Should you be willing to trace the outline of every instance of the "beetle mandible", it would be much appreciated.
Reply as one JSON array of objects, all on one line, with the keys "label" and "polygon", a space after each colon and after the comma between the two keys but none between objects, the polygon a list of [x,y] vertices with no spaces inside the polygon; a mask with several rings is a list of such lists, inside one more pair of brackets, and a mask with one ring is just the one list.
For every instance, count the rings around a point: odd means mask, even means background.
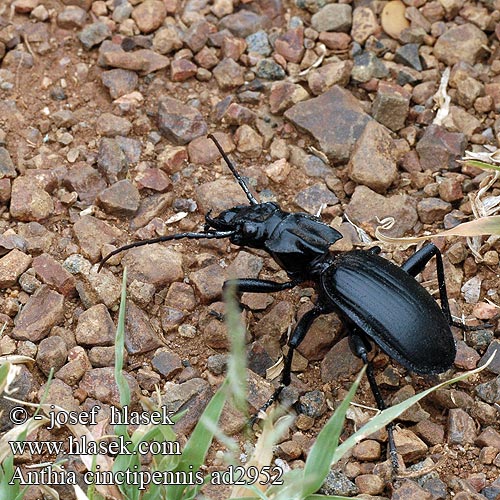
[{"label": "beetle mandible", "polygon": [[[225,210],[215,217],[207,213],[203,232],[186,232],[132,243],[114,250],[101,261],[99,270],[110,257],[133,247],[184,238],[191,239],[227,239],[235,245],[265,250],[286,272],[291,280],[281,283],[268,280],[247,278],[226,281],[224,287],[231,286],[239,292],[268,293],[290,289],[305,281],[314,282],[318,295],[317,303],[299,319],[288,340],[288,352],[285,357],[281,383],[261,410],[267,409],[277,398],[283,389],[290,384],[293,353],[303,340],[313,321],[322,314],[336,312],[348,329],[349,344],[353,353],[367,365],[367,377],[378,408],[385,410],[386,406],[376,382],[372,365],[368,357],[372,341],[390,356],[412,372],[419,374],[438,374],[452,367],[456,352],[455,342],[450,326],[472,329],[452,319],[447,296],[442,255],[432,242],[420,249],[399,267],[378,255],[381,248],[332,253],[328,248],[342,237],[341,233],[323,222],[317,217],[304,213],[285,212],[274,202],[259,203],[216,139],[209,135],[249,200],[250,205],[241,205]],[[435,256],[440,300],[440,306],[415,278]],[[389,452],[393,466],[397,470],[397,458],[392,424],[388,425]]]}]

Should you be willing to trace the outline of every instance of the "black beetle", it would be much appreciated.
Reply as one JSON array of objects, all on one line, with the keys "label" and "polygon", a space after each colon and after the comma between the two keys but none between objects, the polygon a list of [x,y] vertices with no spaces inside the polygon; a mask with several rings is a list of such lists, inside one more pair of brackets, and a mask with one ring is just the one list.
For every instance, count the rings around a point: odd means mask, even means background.
[{"label": "black beetle", "polygon": [[[274,202],[258,203],[214,136],[209,135],[216,145],[225,161],[250,201],[250,205],[241,205],[224,211],[215,217],[206,214],[204,231],[181,233],[133,243],[121,247],[108,254],[102,261],[98,269],[112,256],[124,250],[143,245],[184,238],[193,239],[228,238],[232,244],[266,250],[288,274],[291,280],[283,283],[259,279],[239,279],[227,281],[224,286],[232,286],[239,292],[267,293],[290,289],[305,281],[314,282],[319,296],[315,306],[300,318],[289,338],[281,383],[270,399],[260,410],[265,410],[274,402],[284,387],[290,384],[293,352],[302,341],[315,318],[325,313],[337,312],[347,327],[350,348],[367,366],[367,376],[378,407],[383,410],[386,406],[375,379],[372,365],[368,358],[371,340],[390,356],[412,372],[419,374],[438,374],[452,367],[456,352],[455,342],[450,326],[472,329],[454,321],[450,312],[446,289],[442,256],[436,245],[429,244],[418,251],[399,267],[378,255],[380,248],[375,246],[369,250],[357,250],[341,253],[331,253],[329,247],[342,237],[341,233],[323,222],[317,217],[304,213],[285,212]],[[441,305],[414,279],[435,255]],[[397,458],[393,435],[393,425],[388,425],[389,447],[392,463],[397,469]]]}]

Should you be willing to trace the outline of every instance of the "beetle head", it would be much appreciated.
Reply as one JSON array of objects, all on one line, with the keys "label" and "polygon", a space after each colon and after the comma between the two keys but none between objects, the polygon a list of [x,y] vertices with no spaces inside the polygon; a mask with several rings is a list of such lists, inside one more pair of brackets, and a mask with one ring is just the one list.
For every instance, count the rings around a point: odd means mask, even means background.
[{"label": "beetle head", "polygon": [[[282,218],[275,216],[282,212],[275,202],[269,202],[254,205],[242,205],[231,208],[222,212],[216,217],[211,217],[209,212],[206,217],[206,227],[226,231],[237,231],[234,235],[230,237],[230,241],[234,244],[248,246],[256,248],[262,248],[262,244],[267,240],[277,224]],[[271,219],[276,218],[276,223]]]}]

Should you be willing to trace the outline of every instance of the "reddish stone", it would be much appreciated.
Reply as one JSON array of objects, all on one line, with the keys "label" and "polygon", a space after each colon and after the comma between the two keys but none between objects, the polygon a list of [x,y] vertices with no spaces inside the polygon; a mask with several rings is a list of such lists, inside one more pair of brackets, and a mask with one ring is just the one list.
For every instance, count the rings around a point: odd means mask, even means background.
[{"label": "reddish stone", "polygon": [[163,170],[169,173],[173,173],[177,172],[183,168],[187,163],[188,158],[188,154],[186,148],[178,146],[180,147],[169,147],[160,154],[158,158],[158,166]]},{"label": "reddish stone", "polygon": [[421,172],[422,168],[421,167],[419,158],[417,152],[412,150],[407,153],[400,159],[399,164],[404,171],[411,173]]},{"label": "reddish stone", "polygon": [[244,84],[244,75],[245,71],[244,68],[237,63],[231,58],[225,57],[213,70],[213,74],[220,88],[224,90],[230,90]]},{"label": "reddish stone", "polygon": [[214,48],[204,47],[195,55],[194,59],[199,66],[206,69],[210,69],[218,64],[219,60],[215,51]]},{"label": "reddish stone", "polygon": [[29,14],[33,9],[37,7],[39,0],[16,0],[13,4],[16,13],[23,14]]},{"label": "reddish stone", "polygon": [[[221,157],[220,153],[212,140],[205,136],[202,136],[190,142],[188,146],[189,159],[191,163],[208,165],[212,164]],[[228,153],[232,152],[236,148],[229,135],[221,132],[216,132],[214,135],[216,139],[220,144],[225,152]]]},{"label": "reddish stone", "polygon": [[480,356],[476,350],[470,347],[463,341],[457,341],[457,354],[454,363],[457,367],[466,370],[470,370],[475,369],[480,358]]},{"label": "reddish stone", "polygon": [[27,222],[32,221],[39,221],[47,218],[54,212],[54,204],[52,199],[48,193],[44,190],[36,180],[26,176],[21,176],[16,178],[13,182],[11,194],[10,213],[13,218],[18,220]]},{"label": "reddish stone", "polygon": [[108,188],[102,191],[97,198],[97,204],[103,208],[107,213],[122,216],[132,216],[137,212],[140,202],[140,195],[138,189],[127,179],[123,179],[113,184]]},{"label": "reddish stone", "polygon": [[485,84],[485,90],[486,96],[490,96],[493,100],[495,111],[499,111],[500,109],[500,83],[489,83]]},{"label": "reddish stone", "polygon": [[179,145],[183,145],[200,136],[204,135],[207,131],[207,125],[201,113],[195,108],[185,104],[179,100],[165,95],[160,101],[158,107],[158,123],[160,132],[170,140]]},{"label": "reddish stone", "polygon": [[250,124],[256,121],[256,115],[253,111],[248,108],[236,103],[231,103],[226,110],[223,116],[224,120],[229,124],[234,125]]},{"label": "reddish stone", "polygon": [[247,47],[247,43],[244,39],[233,37],[224,37],[222,41],[221,50],[222,48],[222,56],[225,58],[230,58],[237,61],[245,51]]},{"label": "reddish stone", "polygon": [[448,423],[448,443],[461,445],[474,443],[477,437],[476,428],[474,421],[467,412],[460,408],[453,408],[449,410]]},{"label": "reddish stone", "polygon": [[355,446],[352,451],[353,456],[358,460],[363,461],[375,461],[380,459],[381,453],[381,445],[377,441],[370,439],[366,439]]},{"label": "reddish stone", "polygon": [[76,280],[61,264],[56,261],[49,255],[44,253],[36,257],[33,261],[33,267],[36,273],[42,282],[53,287],[62,294],[67,297],[74,295],[76,291]]},{"label": "reddish stone", "polygon": [[318,142],[322,150],[334,164],[348,161],[355,143],[362,133],[367,122],[373,120],[362,108],[359,101],[351,92],[338,86],[334,86],[326,92],[315,98],[296,104],[285,112],[285,116],[298,128],[313,136]]},{"label": "reddish stone", "polygon": [[490,446],[500,450],[500,435],[498,431],[493,428],[494,427],[489,426],[479,435],[475,442],[476,445],[483,447]]},{"label": "reddish stone", "polygon": [[430,446],[445,442],[444,441],[444,426],[435,423],[428,420],[422,420],[416,424],[413,430],[420,438]]},{"label": "reddish stone", "polygon": [[167,13],[165,5],[162,0],[146,0],[133,9],[132,16],[140,31],[147,34],[153,32],[161,26],[165,18]]},{"label": "reddish stone", "polygon": [[461,133],[451,132],[437,125],[430,125],[426,130],[424,134],[417,144],[416,149],[419,155],[421,165],[423,170],[430,170],[434,172],[444,169],[452,168],[457,166],[457,160],[461,158],[464,154],[467,142],[465,135]]},{"label": "reddish stone", "polygon": [[406,119],[408,114],[411,95],[407,90],[392,82],[380,82],[378,86],[377,95],[372,107],[372,116],[380,123],[394,131],[398,130],[404,127]]},{"label": "reddish stone", "polygon": [[[452,66],[458,62],[464,61],[472,65],[476,63],[484,51],[483,47],[487,44],[487,35],[471,22],[449,28],[443,35],[439,37],[434,46],[434,54],[439,60],[447,65]],[[422,12],[430,22],[433,22],[426,12]],[[440,6],[438,2],[435,6]],[[431,5],[428,2],[426,6]]]},{"label": "reddish stone", "polygon": [[458,178],[445,178],[439,185],[439,194],[441,199],[447,202],[452,202],[463,199],[462,181]]},{"label": "reddish stone", "polygon": [[297,63],[301,62],[304,52],[304,38],[302,26],[297,28],[291,29],[276,39],[275,45],[275,49],[277,53],[284,57],[286,61]]},{"label": "reddish stone", "polygon": [[341,52],[349,49],[352,40],[349,34],[337,32],[321,32],[319,36],[319,41],[323,43],[327,48],[332,50]]},{"label": "reddish stone", "polygon": [[197,70],[197,66],[192,62],[186,59],[180,59],[172,61],[171,66],[171,77],[172,81],[178,81],[176,82],[184,81],[196,75]]},{"label": "reddish stone", "polygon": [[148,49],[140,49],[132,52],[128,52],[121,50],[110,50],[102,53],[100,61],[101,61],[103,65],[113,67],[131,70],[140,72],[141,75],[146,75],[164,68],[168,66],[169,60],[167,57]]},{"label": "reddish stone", "polygon": [[317,69],[312,70],[307,77],[308,86],[314,95],[319,95],[325,92],[334,85],[338,85],[342,87],[346,86],[349,81],[353,65],[352,61],[346,60],[348,61],[342,61],[334,62],[324,65]]},{"label": "reddish stone", "polygon": [[284,69],[286,69],[287,64],[287,60],[280,54],[276,52],[273,55],[273,59]]},{"label": "reddish stone", "polygon": [[0,180],[0,202],[1,202],[5,203],[9,201],[11,196],[11,180],[8,178],[3,178],[1,179]]},{"label": "reddish stone", "polygon": [[3,289],[15,285],[19,277],[29,266],[32,260],[31,256],[24,253],[20,250],[15,248],[0,259],[0,288]]},{"label": "reddish stone", "polygon": [[178,9],[178,0],[163,0],[164,3],[166,8],[167,14],[172,15],[176,13]]},{"label": "reddish stone", "polygon": [[157,168],[148,168],[137,173],[135,180],[139,189],[146,188],[151,189],[155,191],[163,192],[168,191],[172,189],[172,183],[168,175],[161,170]]},{"label": "reddish stone", "polygon": [[58,293],[52,290],[46,285],[42,285],[30,298],[20,313],[15,319],[15,327],[10,335],[17,340],[29,340],[33,342],[37,342],[48,335],[52,327],[64,319],[64,297]]},{"label": "reddish stone", "polygon": [[[356,142],[351,155],[348,172],[349,177],[357,183],[365,185],[379,193],[383,193],[397,180],[398,176],[397,166],[394,151],[394,143],[387,129],[375,121],[370,121],[367,124],[361,136]],[[372,158],[368,166],[366,161],[367,158]]]},{"label": "reddish stone", "polygon": [[474,306],[473,313],[474,317],[484,320],[489,320],[497,316],[499,311],[498,306],[489,303],[483,302],[479,302]]},{"label": "reddish stone", "polygon": [[309,96],[308,92],[300,85],[289,82],[278,82],[272,86],[270,97],[269,96],[270,109],[273,114],[281,114],[294,104],[308,98]]},{"label": "reddish stone", "polygon": [[195,53],[199,51],[206,45],[208,38],[209,34],[213,33],[216,30],[214,26],[204,20],[200,20],[192,24],[184,34],[183,39],[185,45]]}]

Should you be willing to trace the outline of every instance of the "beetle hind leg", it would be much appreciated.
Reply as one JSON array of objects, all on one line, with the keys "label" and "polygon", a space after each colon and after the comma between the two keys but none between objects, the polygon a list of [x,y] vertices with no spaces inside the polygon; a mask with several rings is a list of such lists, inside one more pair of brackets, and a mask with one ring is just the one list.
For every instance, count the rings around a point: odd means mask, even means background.
[{"label": "beetle hind leg", "polygon": [[[366,373],[372,393],[374,397],[379,410],[385,410],[387,406],[383,398],[375,378],[372,362],[368,358],[368,353],[371,347],[364,341],[363,336],[356,332],[357,328],[354,328],[352,332],[349,335],[349,344],[352,351],[355,356],[361,359],[366,366]],[[399,467],[398,457],[394,437],[395,422],[390,422],[386,427],[388,435],[388,445],[389,455],[394,473],[396,473]]]},{"label": "beetle hind leg", "polygon": [[413,277],[417,276],[425,267],[430,260],[435,256],[436,258],[436,269],[441,307],[444,315],[448,320],[449,324],[452,325],[453,321],[450,311],[445,279],[443,259],[440,251],[434,244],[430,243],[419,250],[405,261],[401,267],[405,271]]},{"label": "beetle hind leg", "polygon": [[441,307],[444,315],[447,319],[450,326],[454,326],[466,331],[472,331],[487,328],[493,326],[488,324],[469,326],[459,321],[455,321],[452,316],[450,310],[446,286],[443,259],[440,250],[434,244],[430,243],[422,248],[406,260],[401,267],[405,271],[413,277],[417,276],[425,267],[428,262],[435,256],[436,258],[436,269]]}]

